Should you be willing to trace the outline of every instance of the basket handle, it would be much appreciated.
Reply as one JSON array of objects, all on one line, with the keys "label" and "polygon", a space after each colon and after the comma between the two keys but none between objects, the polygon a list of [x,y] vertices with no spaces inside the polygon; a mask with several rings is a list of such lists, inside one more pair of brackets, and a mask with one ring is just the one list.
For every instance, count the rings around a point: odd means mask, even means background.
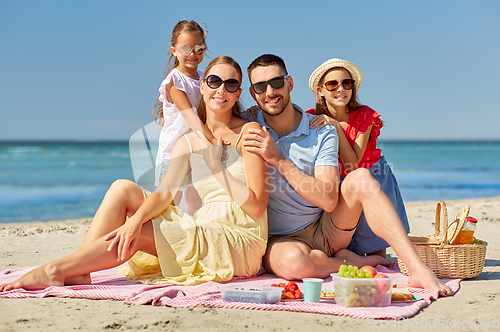
[{"label": "basket handle", "polygon": [[439,201],[436,208],[435,227],[435,238],[440,239],[439,235],[441,234],[440,228],[441,222],[442,220],[442,239],[440,240],[441,244],[441,245],[448,244],[447,232],[448,226],[448,218],[446,206],[444,202],[445,201]]}]

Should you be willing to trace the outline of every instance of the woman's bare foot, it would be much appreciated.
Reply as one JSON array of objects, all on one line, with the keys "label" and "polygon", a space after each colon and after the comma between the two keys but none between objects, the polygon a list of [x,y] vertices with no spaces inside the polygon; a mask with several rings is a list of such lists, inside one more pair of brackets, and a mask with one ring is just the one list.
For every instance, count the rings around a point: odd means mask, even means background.
[{"label": "woman's bare foot", "polygon": [[440,281],[430,269],[424,265],[409,272],[408,286],[412,287],[432,289],[437,289],[440,296],[446,296],[451,295],[451,288]]},{"label": "woman's bare foot", "polygon": [[64,283],[65,286],[74,285],[87,285],[91,284],[91,279],[90,274],[84,274],[86,275],[74,276],[65,278]]},{"label": "woman's bare foot", "polygon": [[358,267],[367,266],[367,265],[371,266],[382,265],[387,267],[391,267],[395,264],[390,260],[382,257],[378,255],[368,256],[361,256],[354,253],[346,249],[341,249],[335,253],[334,257],[339,259],[343,259],[347,265],[353,265]]},{"label": "woman's bare foot", "polygon": [[43,289],[49,286],[64,286],[64,277],[60,275],[57,271],[57,267],[51,264],[47,264],[37,268],[29,272],[25,275],[18,279],[10,283],[6,284],[0,285],[0,292],[21,288],[33,290]]}]

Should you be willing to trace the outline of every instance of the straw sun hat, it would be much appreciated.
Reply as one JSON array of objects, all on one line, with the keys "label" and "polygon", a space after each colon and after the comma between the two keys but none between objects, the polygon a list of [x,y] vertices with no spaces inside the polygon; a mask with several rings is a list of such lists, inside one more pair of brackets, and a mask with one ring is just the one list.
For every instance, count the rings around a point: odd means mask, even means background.
[{"label": "straw sun hat", "polygon": [[362,78],[362,73],[356,65],[349,61],[336,58],[334,58],[326,61],[314,70],[310,77],[309,82],[309,86],[312,92],[315,94],[317,93],[316,87],[318,86],[321,79],[326,72],[331,69],[336,67],[340,67],[346,69],[351,75],[354,81],[355,81],[356,91],[358,91],[361,84]]}]

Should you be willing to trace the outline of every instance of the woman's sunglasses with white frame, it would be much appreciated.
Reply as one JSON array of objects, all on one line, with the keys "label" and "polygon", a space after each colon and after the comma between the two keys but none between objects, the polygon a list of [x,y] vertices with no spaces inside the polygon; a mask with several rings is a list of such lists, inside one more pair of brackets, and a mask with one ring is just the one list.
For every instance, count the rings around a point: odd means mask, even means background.
[{"label": "woman's sunglasses with white frame", "polygon": [[173,47],[178,51],[179,51],[181,55],[186,56],[187,56],[192,53],[193,53],[199,56],[203,55],[206,51],[207,50],[207,46],[203,44],[199,44],[192,46],[186,45],[182,45],[178,47]]}]

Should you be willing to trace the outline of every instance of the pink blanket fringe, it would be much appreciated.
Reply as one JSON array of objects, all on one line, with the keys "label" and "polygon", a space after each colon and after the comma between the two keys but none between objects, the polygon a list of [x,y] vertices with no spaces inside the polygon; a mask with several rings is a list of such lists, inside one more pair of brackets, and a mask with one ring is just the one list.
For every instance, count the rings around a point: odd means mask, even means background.
[{"label": "pink blanket fringe", "polygon": [[[323,300],[319,303],[308,303],[301,301],[286,301],[275,304],[261,304],[226,302],[222,301],[218,287],[221,283],[209,282],[193,286],[180,286],[168,284],[154,285],[145,285],[127,281],[115,268],[92,273],[92,285],[66,286],[52,286],[42,290],[32,291],[20,289],[0,293],[0,297],[9,298],[38,298],[50,296],[74,298],[99,299],[111,299],[123,301],[127,304],[151,304],[155,306],[166,306],[187,308],[201,306],[210,306],[223,308],[316,313],[375,319],[395,319],[411,317],[417,313],[422,308],[427,306],[434,300],[438,298],[437,290],[410,288],[412,293],[421,296],[422,300],[406,303],[393,303],[388,307],[356,308],[347,308],[336,304],[331,300]],[[234,278],[228,283],[239,285],[269,286],[274,283],[287,282],[275,275],[266,273],[262,268],[258,275],[250,278]],[[398,287],[406,287],[408,278],[401,273],[397,265],[390,269],[378,265],[376,269],[395,278]],[[23,268],[6,270],[0,273],[0,284],[11,282],[31,270],[33,268]],[[459,290],[460,279],[443,279],[442,281],[450,287],[454,293]],[[323,290],[333,290],[332,277],[324,279]],[[299,288],[303,290],[302,282],[297,282]]]}]

